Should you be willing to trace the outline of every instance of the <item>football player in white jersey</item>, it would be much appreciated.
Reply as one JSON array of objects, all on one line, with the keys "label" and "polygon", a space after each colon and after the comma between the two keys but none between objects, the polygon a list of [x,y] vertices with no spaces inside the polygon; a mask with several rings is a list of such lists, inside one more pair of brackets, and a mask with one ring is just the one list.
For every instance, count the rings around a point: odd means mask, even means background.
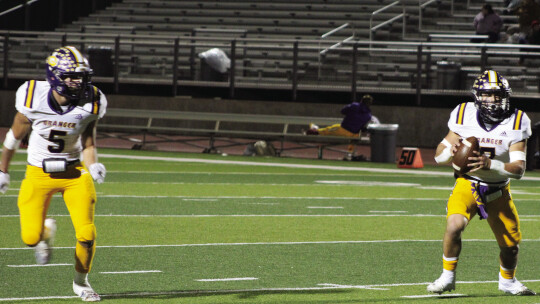
[{"label": "football player in white jersey", "polygon": [[534,293],[515,278],[521,234],[518,214],[511,195],[509,179],[520,179],[525,172],[526,143],[531,134],[530,119],[522,110],[511,109],[509,99],[511,91],[507,80],[494,70],[487,70],[476,79],[472,88],[474,102],[462,103],[452,111],[448,124],[449,132],[437,148],[435,156],[436,163],[450,163],[460,139],[473,136],[478,139],[480,148],[475,157],[469,158],[472,170],[465,174],[457,177],[455,185],[447,204],[447,225],[443,240],[443,272],[439,278],[427,286],[427,291],[440,294],[455,289],[456,269],[461,249],[461,235],[472,218],[477,214],[489,224],[494,234],[500,249],[499,291],[516,295],[534,295]]},{"label": "football player in white jersey", "polygon": [[96,193],[92,179],[100,183],[104,181],[106,170],[103,164],[97,162],[96,137],[97,120],[105,115],[107,100],[103,93],[96,87],[90,84],[92,71],[85,57],[75,47],[67,46],[55,50],[47,59],[46,72],[47,81],[29,80],[19,87],[16,94],[16,113],[13,123],[4,140],[0,166],[0,192],[5,193],[9,185],[9,177],[8,170],[10,162],[23,137],[30,132],[27,154],[27,163],[26,174],[20,188],[18,200],[21,228],[21,236],[24,243],[34,248],[37,264],[47,264],[51,256],[51,248],[56,230],[55,220],[45,217],[53,194],[60,192],[69,211],[76,233],[74,292],[85,301],[99,301],[100,297],[92,288],[88,282],[87,276],[90,271],[95,249],[96,230],[94,224]]}]

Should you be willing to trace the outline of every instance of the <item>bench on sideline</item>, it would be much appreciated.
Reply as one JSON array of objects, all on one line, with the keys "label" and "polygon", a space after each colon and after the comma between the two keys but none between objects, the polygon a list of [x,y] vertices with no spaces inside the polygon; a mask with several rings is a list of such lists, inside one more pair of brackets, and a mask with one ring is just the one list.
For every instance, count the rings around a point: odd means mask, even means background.
[{"label": "bench on sideline", "polygon": [[[203,136],[209,139],[208,146],[204,147],[204,152],[217,152],[220,147],[227,147],[247,144],[226,139],[235,138],[274,141],[280,141],[280,146],[276,151],[279,156],[285,150],[284,141],[294,142],[302,147],[287,148],[288,150],[295,149],[318,148],[318,158],[322,159],[324,149],[332,150],[332,146],[347,144],[366,144],[370,142],[368,136],[356,137],[328,136],[309,135],[303,134],[303,130],[307,129],[310,123],[325,126],[340,123],[343,118],[331,118],[277,115],[222,113],[208,112],[174,111],[135,109],[109,108],[105,116],[98,125],[98,129],[101,135],[114,136],[105,132],[112,132],[143,133],[143,141],[137,144],[133,148],[141,148],[147,144],[168,142],[172,139],[166,138],[150,142],[146,138],[146,134],[168,134],[192,136]],[[201,147],[191,143],[201,139],[182,139],[175,141],[194,146]],[[216,140],[219,136],[230,143],[222,146],[216,145]]]}]

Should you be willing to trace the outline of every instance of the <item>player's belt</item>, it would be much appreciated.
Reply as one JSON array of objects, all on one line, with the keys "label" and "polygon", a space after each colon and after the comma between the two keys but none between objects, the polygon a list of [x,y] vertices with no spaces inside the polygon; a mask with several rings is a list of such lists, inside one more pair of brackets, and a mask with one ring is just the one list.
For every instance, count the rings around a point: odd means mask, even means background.
[{"label": "player's belt", "polygon": [[504,189],[509,182],[509,181],[502,182],[498,183],[488,183],[469,176],[464,174],[464,178],[465,178],[472,183],[475,184],[475,189],[477,190],[480,197],[483,203],[488,203],[497,199],[501,197],[503,194]]},{"label": "player's belt", "polygon": [[489,182],[483,181],[471,176],[465,174],[461,176],[473,183],[478,184],[482,186],[487,186],[490,188],[497,188],[501,189],[505,187],[508,183],[509,185],[509,180],[498,182]]},{"label": "player's belt", "polygon": [[43,160],[42,165],[43,171],[46,173],[61,173],[67,171],[68,167],[79,164],[81,160],[77,159],[68,161],[68,160],[61,158],[48,158]]}]

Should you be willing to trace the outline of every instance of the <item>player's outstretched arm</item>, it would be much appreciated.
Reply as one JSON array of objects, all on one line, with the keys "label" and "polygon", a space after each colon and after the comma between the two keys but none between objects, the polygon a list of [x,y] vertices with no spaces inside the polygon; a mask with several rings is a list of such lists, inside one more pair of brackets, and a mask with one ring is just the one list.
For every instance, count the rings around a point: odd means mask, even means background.
[{"label": "player's outstretched arm", "polygon": [[81,136],[81,138],[83,149],[82,153],[84,162],[90,173],[93,179],[98,183],[103,183],[106,175],[106,169],[104,165],[98,162],[96,143],[96,137],[97,121],[94,121],[88,125],[88,126]]},{"label": "player's outstretched arm", "polygon": [[25,116],[20,113],[16,113],[13,123],[10,129],[7,133],[3,143],[3,147],[2,152],[0,159],[0,193],[5,193],[9,187],[10,179],[8,171],[9,169],[9,165],[22,139],[29,131],[31,127],[31,124]]}]

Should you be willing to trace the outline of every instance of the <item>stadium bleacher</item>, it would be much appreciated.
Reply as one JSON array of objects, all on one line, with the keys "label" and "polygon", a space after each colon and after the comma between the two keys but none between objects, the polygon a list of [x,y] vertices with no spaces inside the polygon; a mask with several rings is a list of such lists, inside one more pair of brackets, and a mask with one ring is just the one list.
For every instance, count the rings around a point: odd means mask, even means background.
[{"label": "stadium bleacher", "polygon": [[[201,71],[203,64],[197,54],[214,47],[223,49],[230,55],[231,40],[237,40],[235,55],[235,81],[240,82],[288,84],[294,79],[303,85],[349,85],[353,74],[351,50],[354,43],[358,44],[356,75],[357,85],[369,87],[413,89],[419,68],[426,79],[436,79],[443,71],[438,69],[437,61],[452,61],[461,67],[460,72],[466,81],[465,89],[479,71],[487,67],[496,68],[516,82],[515,87],[524,92],[538,92],[538,71],[515,65],[522,47],[470,45],[465,37],[460,40],[448,39],[430,44],[426,42],[430,34],[474,35],[472,20],[479,10],[480,2],[454,0],[449,2],[427,1],[421,6],[418,1],[402,0],[398,2],[383,0],[365,0],[360,4],[354,0],[278,1],[219,1],[125,0],[57,28],[54,32],[43,32],[17,36],[10,32],[9,42],[8,75],[13,78],[26,78],[32,75],[40,75],[44,65],[43,58],[62,41],[77,46],[86,52],[91,47],[116,48],[115,39],[119,40],[118,75],[122,82],[138,81],[146,79],[163,83],[173,83],[172,77],[182,81],[209,81]],[[505,28],[517,24],[516,16],[504,16]],[[424,89],[440,89],[425,81],[421,84]],[[503,2],[497,0],[492,3],[496,10],[502,9]],[[293,48],[295,40],[300,42],[298,54],[294,55]],[[177,61],[174,57],[176,38],[179,42]],[[424,53],[419,61],[417,51],[420,44]],[[404,11],[406,15],[403,20],[394,17]],[[325,32],[332,35],[323,39]]]}]

